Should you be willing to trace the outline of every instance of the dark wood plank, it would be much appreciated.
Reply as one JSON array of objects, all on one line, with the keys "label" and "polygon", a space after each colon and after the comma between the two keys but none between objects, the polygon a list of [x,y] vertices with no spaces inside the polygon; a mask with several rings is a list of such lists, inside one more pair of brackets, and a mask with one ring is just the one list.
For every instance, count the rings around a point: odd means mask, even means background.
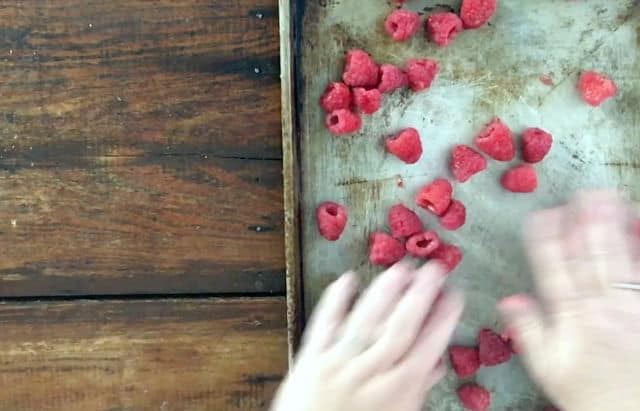
[{"label": "dark wood plank", "polygon": [[0,247],[3,251],[0,261],[0,291],[4,296],[213,292],[214,293],[284,293],[281,173],[279,161],[255,161],[192,157],[163,157],[153,165],[137,158],[110,158],[90,169],[74,168],[24,169],[18,172],[0,172],[3,195],[0,199],[0,208],[4,217],[0,224]]},{"label": "dark wood plank", "polygon": [[287,361],[285,311],[285,298],[264,299],[127,301],[83,301],[77,302],[0,304],[0,325],[3,335],[0,341],[0,409],[31,411],[54,410],[74,411],[157,410],[222,410],[265,410],[278,383],[286,370]]},{"label": "dark wood plank", "polygon": [[277,0],[202,1],[143,1],[28,0],[22,2],[0,1],[0,190],[0,247],[4,252],[0,264],[0,296],[169,293],[285,293],[283,244]]}]

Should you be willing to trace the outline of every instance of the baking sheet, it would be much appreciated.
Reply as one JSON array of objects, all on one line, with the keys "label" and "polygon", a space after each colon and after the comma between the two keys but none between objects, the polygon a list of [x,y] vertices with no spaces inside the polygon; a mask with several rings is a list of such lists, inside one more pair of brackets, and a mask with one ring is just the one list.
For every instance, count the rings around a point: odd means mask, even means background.
[{"label": "baking sheet", "polygon": [[[502,296],[532,290],[528,270],[519,244],[521,224],[529,212],[561,203],[578,189],[617,186],[634,200],[640,199],[640,5],[636,0],[502,0],[490,26],[463,33],[450,48],[439,49],[419,35],[407,43],[393,43],[383,31],[383,19],[396,5],[390,1],[321,0],[298,2],[297,108],[301,183],[301,247],[305,309],[308,316],[324,287],[341,273],[354,268],[368,281],[380,271],[367,262],[367,237],[370,232],[385,229],[387,209],[399,201],[411,206],[417,189],[438,176],[450,177],[447,170],[450,149],[457,144],[470,144],[475,134],[496,115],[503,119],[517,135],[526,127],[540,127],[554,134],[555,144],[548,158],[537,166],[541,187],[532,195],[519,195],[503,192],[498,179],[508,164],[491,161],[488,170],[462,185],[455,185],[455,196],[467,204],[467,224],[457,232],[442,232],[445,240],[463,247],[465,258],[448,283],[465,291],[468,306],[454,340],[472,345],[479,327],[500,327],[494,305]],[[416,94],[406,90],[387,96],[379,113],[365,117],[362,131],[351,137],[331,137],[325,129],[318,100],[328,82],[340,79],[345,51],[355,47],[369,51],[378,62],[402,65],[408,58],[425,57],[440,61],[441,71],[431,90]],[[476,380],[494,393],[494,410],[540,410],[546,403],[527,377],[517,359],[507,364],[478,372]],[[575,88],[581,70],[596,70],[609,74],[619,84],[619,96],[597,109],[582,103]],[[382,138],[406,126],[419,129],[425,152],[418,165],[405,165],[383,151]],[[319,237],[315,224],[315,207],[328,199],[345,204],[349,211],[349,225],[339,242],[331,243]],[[451,374],[433,391],[425,410],[461,410],[454,393],[460,381]],[[415,10],[459,9],[459,1],[415,1],[406,4]],[[438,227],[435,218],[420,209],[419,214],[428,227]],[[544,75],[552,77],[554,86],[545,85],[539,78]]]}]

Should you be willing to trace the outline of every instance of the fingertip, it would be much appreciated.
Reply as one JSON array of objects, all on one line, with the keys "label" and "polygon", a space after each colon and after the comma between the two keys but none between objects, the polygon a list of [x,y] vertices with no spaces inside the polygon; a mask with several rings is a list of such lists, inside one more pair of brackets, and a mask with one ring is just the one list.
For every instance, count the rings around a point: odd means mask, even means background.
[{"label": "fingertip", "polygon": [[530,296],[526,294],[517,294],[505,297],[499,301],[497,306],[499,311],[510,311],[524,309],[528,308],[535,304],[535,300]]}]

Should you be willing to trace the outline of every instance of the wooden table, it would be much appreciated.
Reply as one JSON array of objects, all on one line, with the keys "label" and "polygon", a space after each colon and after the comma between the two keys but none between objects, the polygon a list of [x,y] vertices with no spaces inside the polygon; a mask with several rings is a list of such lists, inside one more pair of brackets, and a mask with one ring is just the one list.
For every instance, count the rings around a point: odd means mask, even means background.
[{"label": "wooden table", "polygon": [[0,410],[264,410],[287,365],[281,159],[278,15],[277,0],[110,0],[1,0],[0,5],[0,307]]}]

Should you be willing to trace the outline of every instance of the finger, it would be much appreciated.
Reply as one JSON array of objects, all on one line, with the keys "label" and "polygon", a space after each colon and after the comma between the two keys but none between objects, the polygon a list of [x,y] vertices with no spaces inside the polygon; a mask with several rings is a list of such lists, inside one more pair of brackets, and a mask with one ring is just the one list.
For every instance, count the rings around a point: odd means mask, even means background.
[{"label": "finger", "polygon": [[317,353],[325,349],[334,342],[340,325],[344,322],[358,289],[358,282],[357,275],[353,272],[347,272],[329,286],[323,294],[312,315],[303,339],[302,349],[308,352]]},{"label": "finger", "polygon": [[529,263],[531,267],[534,280],[539,296],[543,300],[550,310],[554,310],[558,305],[574,296],[575,288],[566,266],[565,243],[566,207],[559,207],[552,209],[541,211],[534,214],[528,219],[525,229],[525,246]]},{"label": "finger", "polygon": [[440,292],[445,279],[446,270],[438,262],[429,262],[416,271],[414,280],[402,298],[392,312],[383,330],[381,337],[367,350],[354,360],[353,366],[365,374],[373,374],[384,370],[390,367],[403,357],[414,344],[423,327],[431,309],[434,301]]},{"label": "finger", "polygon": [[392,378],[403,378],[407,381],[425,381],[425,370],[432,370],[441,361],[453,333],[463,312],[464,304],[462,296],[454,292],[444,292],[437,300],[418,337],[408,353],[388,371]]},{"label": "finger", "polygon": [[547,336],[547,327],[541,312],[535,300],[526,295],[515,295],[502,299],[498,305],[498,310],[503,318],[509,330],[511,330],[510,335],[519,353],[523,356],[525,363],[533,373],[539,375],[538,370],[534,368],[542,363],[537,359],[547,346],[550,340]]},{"label": "finger", "polygon": [[581,295],[598,295],[610,291],[612,282],[634,281],[636,274],[633,265],[633,260],[631,247],[634,240],[629,229],[631,222],[631,210],[615,192],[601,191],[577,194],[572,206],[575,210],[573,214],[575,219],[569,249],[572,278]]},{"label": "finger", "polygon": [[413,279],[415,263],[405,260],[390,268],[376,279],[359,300],[352,311],[345,325],[344,330],[337,347],[338,351],[358,354],[365,348],[378,325],[384,321],[403,294]]}]

